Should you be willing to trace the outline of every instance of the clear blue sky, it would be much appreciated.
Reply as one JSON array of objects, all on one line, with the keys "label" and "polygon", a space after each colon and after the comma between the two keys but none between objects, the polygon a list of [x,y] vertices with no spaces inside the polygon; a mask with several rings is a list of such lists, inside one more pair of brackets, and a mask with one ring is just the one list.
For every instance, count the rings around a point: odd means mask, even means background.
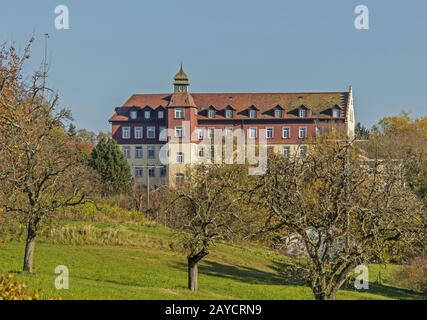
[{"label": "clear blue sky", "polygon": [[[244,92],[345,91],[351,83],[354,87],[357,120],[370,126],[383,116],[398,113],[402,109],[410,110],[415,116],[427,115],[427,0],[402,1],[383,0],[300,0],[296,1],[276,0],[219,0],[213,1],[191,0],[110,1],[90,0],[57,1],[45,0],[39,1],[15,0],[2,3],[0,14],[0,43],[14,41],[20,49],[34,32],[37,41],[33,48],[33,59],[27,70],[33,69],[41,62],[43,55],[43,33],[49,32],[50,85],[60,92],[62,106],[71,108],[78,127],[98,131],[111,129],[107,121],[115,107],[119,106],[133,93],[170,92],[172,79],[182,61],[191,81],[193,92]],[[370,31],[361,31],[354,29],[355,7],[361,3],[370,8]],[[56,30],[54,26],[55,6],[66,4],[70,11],[70,30]]]}]

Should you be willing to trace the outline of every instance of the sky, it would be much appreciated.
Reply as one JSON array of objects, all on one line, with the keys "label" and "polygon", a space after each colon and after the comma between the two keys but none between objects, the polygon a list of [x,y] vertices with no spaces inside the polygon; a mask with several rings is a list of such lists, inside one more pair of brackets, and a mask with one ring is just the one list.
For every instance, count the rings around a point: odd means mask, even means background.
[{"label": "sky", "polygon": [[[197,0],[124,0],[120,1],[48,0],[32,1],[24,0],[0,1],[0,43],[12,44],[22,50],[33,34],[37,38],[32,50],[32,58],[24,68],[27,77],[41,64],[44,54],[44,34],[48,33],[49,86],[58,91],[62,107],[71,109],[77,127],[95,131],[110,131],[108,120],[116,107],[121,106],[133,93],[163,93],[172,91],[172,79],[182,62],[190,79],[192,92],[284,92],[347,91],[350,84],[354,92],[356,119],[367,126],[377,123],[381,117],[397,114],[404,109],[410,111],[413,116],[425,116],[427,111],[427,0],[402,1],[392,0],[294,0],[217,0],[213,1]],[[69,12],[69,30],[58,30],[55,26],[55,7],[66,4]],[[369,10],[369,30],[359,30],[354,27],[357,5],[365,5]]]}]

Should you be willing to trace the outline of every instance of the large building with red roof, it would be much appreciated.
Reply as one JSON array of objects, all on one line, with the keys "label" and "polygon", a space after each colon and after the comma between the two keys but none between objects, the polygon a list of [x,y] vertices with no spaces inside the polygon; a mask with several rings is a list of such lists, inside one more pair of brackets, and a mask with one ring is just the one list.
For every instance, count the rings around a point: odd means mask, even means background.
[{"label": "large building with red roof", "polygon": [[[264,93],[189,93],[189,80],[182,67],[174,78],[174,92],[162,94],[134,94],[120,107],[116,108],[115,113],[110,119],[113,137],[121,147],[134,173],[136,183],[152,186],[173,182],[183,177],[184,164],[194,163],[207,156],[206,144],[200,142],[211,138],[217,132],[222,132],[226,135],[242,134],[249,140],[261,140],[276,151],[287,155],[306,152],[305,142],[317,135],[327,128],[339,129],[349,137],[353,137],[355,124],[352,88],[345,92]],[[172,160],[167,163],[161,159],[162,149],[164,156]]]}]

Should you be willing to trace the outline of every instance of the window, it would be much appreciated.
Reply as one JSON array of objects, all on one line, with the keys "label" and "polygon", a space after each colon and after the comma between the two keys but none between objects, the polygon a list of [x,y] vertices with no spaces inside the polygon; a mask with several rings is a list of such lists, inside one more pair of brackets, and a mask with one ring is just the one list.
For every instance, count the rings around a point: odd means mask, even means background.
[{"label": "window", "polygon": [[305,127],[300,127],[299,130],[299,137],[300,139],[304,139],[307,138],[307,128]]},{"label": "window", "polygon": [[273,137],[273,128],[269,127],[271,128],[266,128],[266,138],[268,139],[272,139]]},{"label": "window", "polygon": [[225,117],[229,119],[233,117],[233,110],[228,109],[228,110],[225,111]]},{"label": "window", "polygon": [[249,128],[249,135],[248,133],[249,139],[256,139],[257,135],[257,128]]},{"label": "window", "polygon": [[159,141],[167,141],[167,128],[165,127],[159,127]]},{"label": "window", "polygon": [[144,169],[141,167],[135,167],[135,177],[143,177],[144,175]]},{"label": "window", "polygon": [[249,117],[252,118],[256,118],[257,113],[256,110],[250,110],[249,113]]},{"label": "window", "polygon": [[122,148],[123,152],[123,153],[126,159],[130,159],[131,157],[130,151],[130,147],[128,146]]},{"label": "window", "polygon": [[156,176],[155,172],[155,168],[149,168],[149,172],[148,170],[149,174],[149,177],[155,177]]},{"label": "window", "polygon": [[202,128],[198,128],[197,131],[197,136],[199,140],[203,140],[204,138],[204,129]]},{"label": "window", "polygon": [[303,157],[307,155],[307,147],[305,146],[301,146],[299,149],[299,156]]},{"label": "window", "polygon": [[303,108],[300,108],[299,111],[299,117],[302,118],[306,118],[307,116],[307,110]]},{"label": "window", "polygon": [[177,164],[183,164],[184,162],[184,153],[182,152],[178,152],[176,156],[176,160]]},{"label": "window", "polygon": [[155,147],[153,146],[148,146],[147,150],[148,152],[148,158],[150,159],[154,159],[155,157]]},{"label": "window", "polygon": [[130,127],[123,127],[122,130],[122,138],[125,139],[130,139]]},{"label": "window", "polygon": [[284,146],[284,156],[286,157],[290,157],[291,151],[291,150],[290,146]]},{"label": "window", "polygon": [[233,134],[233,128],[231,127],[227,128],[225,128],[225,136],[232,136]]},{"label": "window", "polygon": [[164,166],[165,167],[161,167],[160,170],[160,176],[162,177],[166,176],[167,172],[167,168]]},{"label": "window", "polygon": [[282,132],[282,138],[285,139],[290,139],[291,137],[291,131],[289,127],[283,127]]},{"label": "window", "polygon": [[137,111],[131,111],[130,114],[130,118],[133,119],[137,119]]},{"label": "window", "polygon": [[208,128],[208,137],[212,139],[213,137],[214,139],[215,132],[215,128],[211,127],[212,128]]},{"label": "window", "polygon": [[276,109],[274,112],[274,117],[277,118],[281,118],[282,116],[282,111],[280,109]]},{"label": "window", "polygon": [[156,128],[154,127],[147,127],[147,138],[150,139],[155,139],[156,133]]},{"label": "window", "polygon": [[175,177],[176,177],[176,184],[178,184],[178,185],[183,183],[184,181],[185,176],[184,175],[183,173],[177,173]]},{"label": "window", "polygon": [[179,126],[175,127],[175,136],[176,138],[180,138],[184,137],[184,130],[182,126]]},{"label": "window", "polygon": [[150,119],[151,115],[151,111],[148,110],[144,112],[144,118],[146,119]]},{"label": "window", "polygon": [[144,158],[143,157],[143,150],[142,146],[139,146],[135,147],[135,158],[140,159]]},{"label": "window", "polygon": [[187,92],[187,86],[181,85],[177,85],[179,86],[175,86],[175,92],[181,92],[179,93]]},{"label": "window", "polygon": [[164,111],[163,110],[159,110],[158,113],[158,118],[160,119],[164,119]]},{"label": "window", "polygon": [[335,118],[339,118],[340,116],[340,110],[336,108],[337,109],[333,109],[333,117]]},{"label": "window", "polygon": [[135,127],[134,131],[135,139],[142,139],[143,137],[143,128],[141,127]]},{"label": "window", "polygon": [[216,114],[216,111],[214,110],[208,110],[208,118],[212,119],[215,118]]},{"label": "window", "polygon": [[184,117],[184,109],[182,108],[176,108],[175,111],[175,118],[178,119],[183,119]]}]

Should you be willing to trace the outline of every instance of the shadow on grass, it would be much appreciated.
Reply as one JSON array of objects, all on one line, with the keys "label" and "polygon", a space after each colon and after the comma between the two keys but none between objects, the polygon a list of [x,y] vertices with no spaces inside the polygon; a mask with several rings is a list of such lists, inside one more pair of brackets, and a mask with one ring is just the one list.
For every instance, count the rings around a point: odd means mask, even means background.
[{"label": "shadow on grass", "polygon": [[[252,284],[275,285],[301,285],[301,282],[292,278],[285,277],[283,273],[280,273],[264,271],[253,268],[242,266],[237,266],[221,264],[207,260],[201,262],[199,266],[199,271],[201,275],[206,275],[239,281]],[[187,265],[184,263],[179,263],[174,266],[180,269],[186,269]]]},{"label": "shadow on grass", "polygon": [[350,291],[362,293],[363,292],[381,295],[392,299],[405,300],[427,300],[427,296],[420,293],[415,292],[409,289],[400,288],[376,283],[369,283],[369,290],[356,290],[353,286],[348,285],[342,288],[343,289]]},{"label": "shadow on grass", "polygon": [[[296,270],[293,265],[280,261],[274,261],[270,268],[275,271],[269,272],[243,266],[239,266],[227,265],[207,260],[200,263],[199,268],[200,275],[207,275],[220,278],[234,280],[250,284],[273,285],[293,285],[304,286],[305,284]],[[350,291],[361,293],[367,293],[381,295],[392,299],[407,300],[427,300],[427,296],[407,289],[378,284],[374,283],[370,283],[370,289],[365,291],[356,290],[353,286],[349,285],[344,286],[340,289]],[[172,266],[183,271],[187,269],[186,263],[177,263]]]}]

